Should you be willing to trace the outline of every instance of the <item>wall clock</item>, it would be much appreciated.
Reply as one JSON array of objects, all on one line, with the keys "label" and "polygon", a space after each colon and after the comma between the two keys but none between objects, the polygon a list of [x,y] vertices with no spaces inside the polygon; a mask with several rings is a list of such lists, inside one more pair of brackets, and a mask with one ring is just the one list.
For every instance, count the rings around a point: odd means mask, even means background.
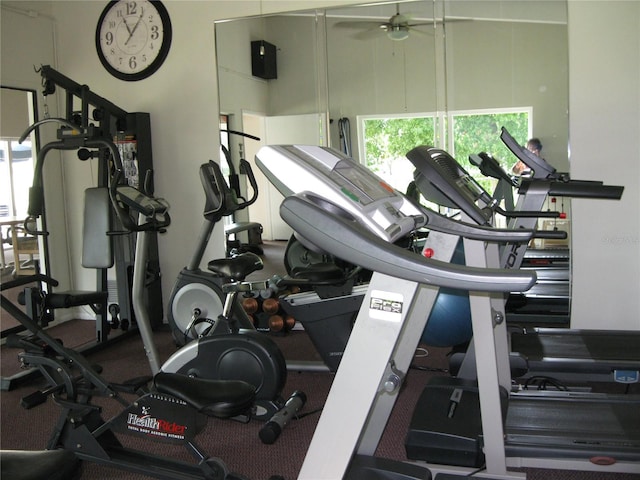
[{"label": "wall clock", "polygon": [[101,62],[107,71],[117,78],[127,81],[137,81],[148,77],[158,70],[166,58],[170,49],[172,34],[171,22],[167,10],[161,2],[156,0],[115,0],[109,2],[103,11],[97,23],[95,42],[98,55]]}]

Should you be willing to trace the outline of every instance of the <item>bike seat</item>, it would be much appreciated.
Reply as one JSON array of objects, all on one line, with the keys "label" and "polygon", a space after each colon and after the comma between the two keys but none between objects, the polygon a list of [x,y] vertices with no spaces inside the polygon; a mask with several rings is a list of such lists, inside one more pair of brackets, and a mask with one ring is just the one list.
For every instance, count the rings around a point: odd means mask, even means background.
[{"label": "bike seat", "polygon": [[231,258],[226,258],[216,259],[208,262],[208,269],[212,272],[220,276],[228,278],[235,281],[243,281],[248,274],[263,269],[263,261],[259,256],[253,253],[247,252]]},{"label": "bike seat", "polygon": [[200,412],[206,415],[219,418],[228,418],[246,413],[252,406],[255,400],[255,387],[247,382],[236,380],[214,380],[194,378],[178,374],[160,372],[154,376],[154,385],[158,392],[168,394],[184,401]]},{"label": "bike seat", "polygon": [[1,477],[6,479],[21,480],[45,479],[52,480],[70,480],[79,478],[80,470],[80,461],[72,451],[60,450],[24,451],[14,450],[2,450],[0,454]]}]

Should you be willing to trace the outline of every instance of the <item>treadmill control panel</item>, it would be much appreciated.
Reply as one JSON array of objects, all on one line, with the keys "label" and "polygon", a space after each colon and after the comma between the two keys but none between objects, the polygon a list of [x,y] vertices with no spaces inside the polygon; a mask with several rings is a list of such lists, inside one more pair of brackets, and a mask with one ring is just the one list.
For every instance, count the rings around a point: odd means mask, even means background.
[{"label": "treadmill control panel", "polygon": [[394,242],[426,223],[427,219],[421,208],[410,201],[365,167],[340,152],[326,147],[301,145],[263,146],[256,155],[256,163],[274,186],[286,197],[305,191],[311,191],[335,205],[336,213],[343,216],[347,214],[364,224],[378,236],[390,242]]}]

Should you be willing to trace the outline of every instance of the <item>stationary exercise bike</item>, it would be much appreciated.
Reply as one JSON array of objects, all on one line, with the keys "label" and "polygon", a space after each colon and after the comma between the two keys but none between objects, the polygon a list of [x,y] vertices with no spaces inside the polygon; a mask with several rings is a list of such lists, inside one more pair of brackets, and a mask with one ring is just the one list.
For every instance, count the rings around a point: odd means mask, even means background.
[{"label": "stationary exercise bike", "polygon": [[[222,289],[223,285],[233,280],[245,280],[227,276],[214,272],[201,270],[200,265],[215,225],[225,217],[254,203],[258,196],[257,182],[247,161],[241,159],[240,170],[246,172],[252,191],[252,196],[247,200],[240,201],[234,191],[227,186],[219,167],[212,162],[200,167],[200,178],[206,197],[203,215],[204,219],[198,238],[196,248],[187,266],[180,271],[175,283],[169,301],[168,320],[176,346],[181,346],[202,335],[218,317],[224,306],[225,294]],[[251,322],[239,303],[235,302],[231,307],[231,313],[242,328],[252,328]],[[255,269],[261,269],[261,265],[256,264]],[[237,276],[239,272],[231,272]],[[250,272],[244,271],[245,276]],[[243,258],[255,258],[249,256]]]},{"label": "stationary exercise bike", "polygon": [[[195,339],[212,334],[230,293],[223,291],[223,286],[232,282],[242,282],[245,276],[253,271],[234,272],[233,279],[225,269],[218,269],[218,265],[227,261],[217,260],[208,264],[208,272],[199,268],[215,225],[228,216],[253,204],[258,196],[258,188],[250,164],[242,158],[239,170],[247,175],[253,195],[247,201],[238,196],[237,175],[230,174],[228,184],[215,165],[201,166],[200,177],[205,195],[204,219],[194,252],[187,266],[182,269],[174,285],[169,301],[168,320],[175,344],[180,347]],[[367,273],[356,267],[333,257],[313,252],[303,246],[293,235],[287,245],[284,257],[284,265],[287,277],[275,277],[262,282],[255,282],[243,285],[241,290],[246,293],[268,292],[276,294],[285,289],[294,286],[306,291],[317,290],[323,298],[333,297],[351,289],[353,285],[367,279]],[[254,325],[236,297],[228,306],[231,310],[223,316],[238,323],[240,328],[252,329]],[[254,255],[240,255],[239,258],[245,260],[257,270],[263,268]],[[239,260],[232,260],[237,265]]]},{"label": "stationary exercise bike", "polygon": [[[203,430],[208,417],[225,418],[248,415],[255,402],[255,386],[240,380],[209,380],[162,372],[155,374],[149,387],[149,379],[145,378],[121,384],[108,383],[84,357],[60,343],[2,294],[1,305],[6,312],[21,322],[33,335],[19,339],[25,351],[19,355],[23,365],[38,368],[48,383],[47,388],[25,398],[23,402],[29,409],[44,402],[50,395],[63,410],[46,448],[69,450],[81,459],[163,479],[239,480],[244,477],[230,473],[222,461],[208,456],[193,440]],[[144,288],[144,275],[140,275],[138,269],[147,260],[145,247],[149,232],[163,230],[170,222],[167,204],[128,186],[118,185],[113,177],[110,191],[118,217],[125,228],[137,232],[137,252],[134,274],[132,298],[140,331],[146,346],[152,332],[142,295]],[[115,434],[126,434],[164,443],[183,445],[194,458],[196,462],[177,460],[131,449],[123,446]],[[123,411],[107,421],[101,417],[102,408],[91,403],[94,396],[109,398],[123,406]],[[18,287],[34,281],[44,281],[55,286],[57,281],[42,274],[2,283],[1,290]],[[118,153],[114,145],[107,141],[113,156],[116,170],[121,171]],[[134,401],[128,402],[123,395],[134,395]],[[139,222],[132,221],[131,214],[139,214]]]}]

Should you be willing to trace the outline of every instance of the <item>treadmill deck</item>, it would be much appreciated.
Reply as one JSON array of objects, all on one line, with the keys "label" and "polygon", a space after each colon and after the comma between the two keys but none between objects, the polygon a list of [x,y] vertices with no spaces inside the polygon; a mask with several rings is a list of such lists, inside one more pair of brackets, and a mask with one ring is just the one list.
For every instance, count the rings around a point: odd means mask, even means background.
[{"label": "treadmill deck", "polygon": [[610,457],[619,461],[629,461],[640,462],[640,395],[615,395],[553,392],[549,395],[531,394],[515,394],[510,397],[506,425],[506,447],[508,456],[529,457],[590,459],[594,457]]}]

